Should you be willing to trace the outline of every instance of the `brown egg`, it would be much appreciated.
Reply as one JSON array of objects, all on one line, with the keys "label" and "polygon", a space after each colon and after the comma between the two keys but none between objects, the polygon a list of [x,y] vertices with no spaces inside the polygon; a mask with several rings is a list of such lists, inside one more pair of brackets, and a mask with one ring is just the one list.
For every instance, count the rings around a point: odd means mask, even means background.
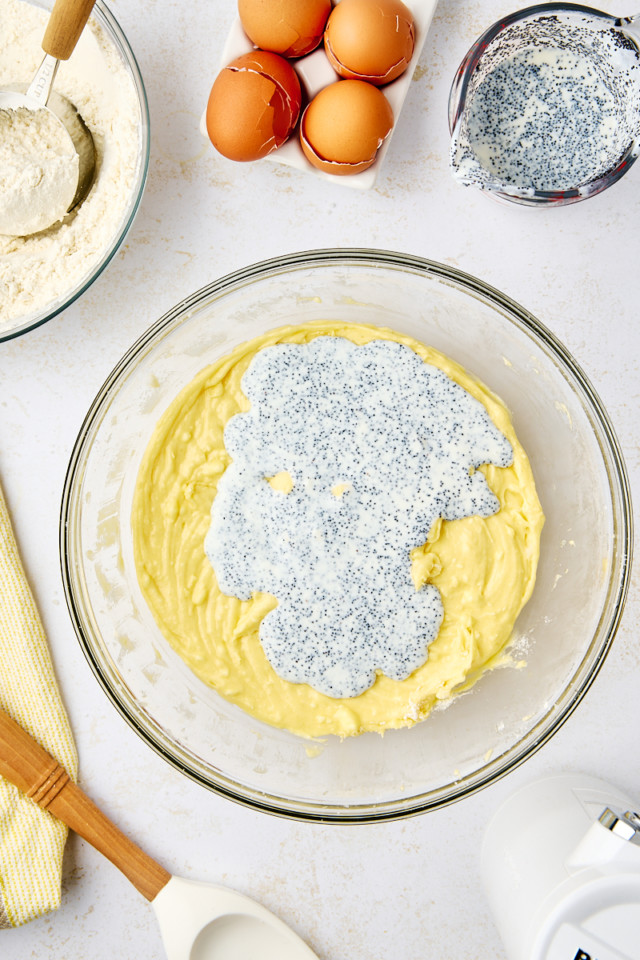
[{"label": "brown egg", "polygon": [[206,112],[207,131],[214,147],[227,158],[238,161],[249,161],[262,158],[283,144],[291,134],[297,122],[301,106],[301,89],[297,75],[289,63],[274,53],[257,50],[234,59],[219,73],[211,89]]},{"label": "brown egg", "polygon": [[393,127],[394,118],[390,104],[382,92],[370,84],[359,80],[341,80],[327,86],[317,94],[303,113],[300,131],[301,146],[306,157],[314,166],[326,172],[337,175],[348,175],[361,172],[371,166],[382,143]]},{"label": "brown egg", "polygon": [[327,57],[340,76],[365,80],[378,86],[392,81],[403,73],[411,59],[415,43],[415,32],[412,14],[401,0],[341,0],[333,10],[329,18],[325,32],[324,40]]},{"label": "brown egg", "polygon": [[331,11],[331,0],[238,0],[238,11],[244,29],[250,40],[259,48],[278,53],[286,57],[301,57],[316,48],[321,42],[327,19]]}]

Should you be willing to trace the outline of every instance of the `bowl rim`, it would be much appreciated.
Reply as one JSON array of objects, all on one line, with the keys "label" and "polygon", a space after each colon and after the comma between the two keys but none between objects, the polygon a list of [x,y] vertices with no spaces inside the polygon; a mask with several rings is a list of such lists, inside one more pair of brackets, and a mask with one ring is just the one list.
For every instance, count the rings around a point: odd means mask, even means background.
[{"label": "bowl rim", "polygon": [[[41,315],[27,320],[20,325],[6,330],[0,330],[0,343],[14,339],[41,326],[61,313],[82,296],[107,267],[120,248],[132,225],[140,206],[148,175],[150,159],[150,117],[147,93],[138,63],[124,32],[113,14],[103,0],[95,0],[95,6],[91,14],[106,31],[110,38],[122,52],[127,66],[131,72],[140,109],[141,153],[138,178],[135,189],[135,196],[128,215],[119,232],[112,241],[111,247],[99,262],[96,268],[65,298],[54,309],[44,308]],[[26,0],[33,5],[42,7],[42,3],[37,0]]]},{"label": "bowl rim", "polygon": [[[589,379],[556,336],[520,304],[483,281],[459,269],[414,255],[369,248],[312,249],[267,259],[226,274],[182,300],[151,325],[126,352],[104,382],[84,418],[72,450],[62,493],[59,532],[60,563],[65,597],[72,623],[83,653],[111,703],[141,739],[172,766],[212,792],[252,809],[299,821],[330,823],[371,823],[401,819],[443,807],[471,795],[514,770],[541,748],[560,728],[577,707],[595,679],[609,651],[621,619],[629,587],[633,546],[633,519],[630,486],[621,448],[609,417]],[[587,650],[562,695],[564,702],[556,701],[516,743],[472,773],[466,775],[445,795],[433,795],[436,791],[374,804],[335,804],[277,797],[217,775],[215,779],[205,776],[171,751],[136,717],[112,687],[91,642],[90,630],[84,625],[76,597],[69,548],[73,496],[85,453],[90,449],[92,428],[103,407],[117,388],[120,377],[155,338],[176,326],[193,308],[217,294],[231,291],[255,280],[301,268],[329,266],[333,264],[389,267],[429,275],[508,313],[508,319],[529,335],[533,333],[556,359],[578,393],[602,434],[597,437],[606,469],[614,517],[618,516],[616,544],[606,598],[592,641],[603,632],[596,650]]]}]

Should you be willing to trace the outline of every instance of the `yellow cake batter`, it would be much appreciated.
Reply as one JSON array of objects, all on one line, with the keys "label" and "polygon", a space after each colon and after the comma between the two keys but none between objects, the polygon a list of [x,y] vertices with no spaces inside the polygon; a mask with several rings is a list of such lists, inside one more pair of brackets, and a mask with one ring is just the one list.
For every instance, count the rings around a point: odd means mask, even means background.
[{"label": "yellow cake batter", "polygon": [[[518,614],[533,590],[544,520],[528,459],[517,439],[506,406],[453,360],[400,333],[371,326],[320,321],[302,326],[279,328],[243,345],[203,371],[182,391],[159,422],[143,458],[134,497],[132,523],[136,564],[141,589],[164,636],[196,674],[228,699],[262,721],[311,738],[332,734],[343,736],[409,726],[426,717],[436,704],[469,687],[487,670],[502,662]],[[204,548],[216,486],[230,460],[223,443],[223,430],[230,417],[249,408],[239,382],[257,350],[282,342],[304,343],[320,335],[341,336],[361,345],[375,339],[391,339],[411,347],[421,358],[439,368],[481,402],[514,449],[511,467],[480,467],[502,507],[494,516],[435,522],[425,545],[412,551],[412,575],[417,588],[428,581],[439,588],[445,613],[437,638],[430,644],[427,661],[402,682],[379,674],[373,686],[354,698],[333,699],[304,684],[293,684],[279,677],[265,656],[257,632],[262,619],[278,602],[269,594],[256,594],[249,602],[222,595]]]}]

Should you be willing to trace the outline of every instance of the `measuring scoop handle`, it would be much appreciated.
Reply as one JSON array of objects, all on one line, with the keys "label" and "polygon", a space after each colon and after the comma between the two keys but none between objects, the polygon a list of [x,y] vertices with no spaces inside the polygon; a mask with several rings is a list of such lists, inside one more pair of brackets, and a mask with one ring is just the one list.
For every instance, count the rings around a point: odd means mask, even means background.
[{"label": "measuring scoop handle", "polygon": [[43,51],[59,60],[67,60],[73,52],[94,6],[96,0],[56,0],[49,19],[42,44]]},{"label": "measuring scoop handle", "polygon": [[4,711],[0,710],[0,774],[43,808],[64,822],[114,864],[132,883],[147,900],[152,901],[171,878],[170,874],[121,832],[72,780],[62,766]]}]

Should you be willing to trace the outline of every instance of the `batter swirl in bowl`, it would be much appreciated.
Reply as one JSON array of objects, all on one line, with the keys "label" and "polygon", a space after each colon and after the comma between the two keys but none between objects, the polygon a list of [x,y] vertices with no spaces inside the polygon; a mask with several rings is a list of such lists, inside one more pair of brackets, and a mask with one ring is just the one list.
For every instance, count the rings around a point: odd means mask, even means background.
[{"label": "batter swirl in bowl", "polygon": [[[359,324],[316,323],[279,329],[243,346],[202,372],[184,390],[159,422],[141,466],[133,508],[134,549],[140,586],[164,635],[198,676],[258,719],[306,736],[348,735],[412,725],[454,694],[471,686],[485,670],[503,661],[515,620],[533,588],[543,519],[528,461],[518,442],[506,408],[490,391],[445,356],[393,331]],[[467,437],[466,460],[458,461],[458,494],[467,487],[464,508],[452,509],[454,498],[431,497],[432,514],[424,510],[406,548],[403,590],[397,591],[397,623],[406,623],[406,607],[427,597],[435,598],[434,629],[413,638],[389,631],[383,655],[349,677],[349,655],[332,671],[292,672],[282,667],[287,629],[276,642],[260,642],[261,623],[281,614],[275,595],[264,591],[264,578],[239,590],[234,578],[229,530],[237,529],[237,556],[261,552],[260,496],[280,507],[311,483],[322,481],[325,507],[337,517],[343,512],[342,530],[357,530],[358,515],[347,511],[375,462],[383,494],[389,468],[377,454],[327,490],[321,472],[310,478],[292,462],[259,463],[253,486],[243,491],[244,513],[229,498],[233,476],[241,467],[241,429],[260,413],[258,394],[266,386],[255,373],[275,345],[316,342],[307,353],[320,369],[322,355],[349,340],[347,368],[371,368],[372,356],[387,357],[393,366],[417,364],[415,380],[424,375],[448,390],[448,404],[463,403],[472,419],[454,415],[458,438],[471,422],[478,428]],[[333,584],[359,606],[365,580],[355,565],[351,583],[348,563]],[[376,646],[375,621],[359,616],[360,652]],[[398,385],[381,402],[387,422],[398,424]],[[405,392],[408,423],[421,405],[419,384]],[[356,452],[368,446],[366,407],[362,407],[362,442],[345,446]],[[313,601],[309,620],[315,631],[315,665],[322,642]],[[251,377],[254,392],[241,380],[255,356]],[[455,473],[451,460],[430,478]],[[296,558],[290,542],[281,545],[289,563]],[[416,491],[406,489],[404,506],[412,506]],[[365,536],[358,548],[377,554]],[[227,450],[224,431],[235,414],[241,414],[229,427]],[[323,410],[338,416],[340,402]],[[284,399],[289,406],[296,403],[294,390]],[[309,580],[302,566],[291,572]],[[279,347],[280,360],[293,352]],[[344,406],[343,422],[354,419]],[[297,633],[290,646],[301,649]],[[353,436],[358,432],[357,418],[351,424]],[[285,627],[294,632],[295,616]],[[336,537],[324,550],[331,554]],[[262,437],[267,450],[271,439]]]}]

